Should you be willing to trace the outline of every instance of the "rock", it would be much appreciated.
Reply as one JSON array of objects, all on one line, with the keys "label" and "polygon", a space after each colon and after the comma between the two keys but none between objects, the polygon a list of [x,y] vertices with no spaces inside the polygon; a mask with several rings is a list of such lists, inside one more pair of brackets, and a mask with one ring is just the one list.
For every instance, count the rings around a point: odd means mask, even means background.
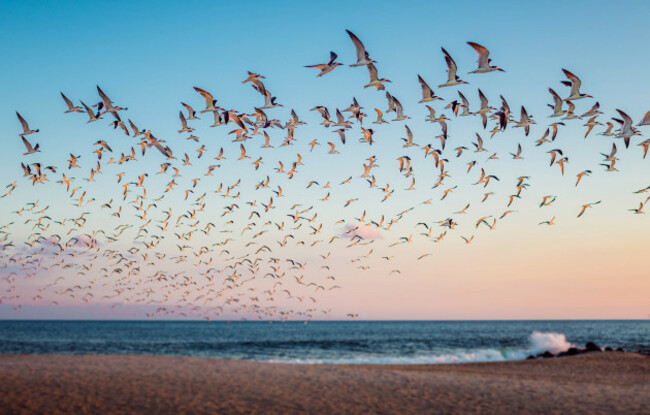
[{"label": "rock", "polygon": [[532,355],[529,355],[526,359],[527,360],[533,360],[537,359]]},{"label": "rock", "polygon": [[551,358],[555,356],[550,352],[548,351],[545,351],[542,355],[541,353],[541,357],[546,358]]},{"label": "rock", "polygon": [[617,352],[624,352],[623,348],[620,347],[615,350]]},{"label": "rock", "polygon": [[601,348],[594,343],[592,342],[587,342],[585,346],[585,350],[588,351],[602,351]]},{"label": "rock", "polygon": [[578,348],[572,347],[566,351],[558,353],[557,356],[558,357],[573,356],[578,354],[579,352]]},{"label": "rock", "polygon": [[604,351],[605,350],[607,352],[611,352],[614,350],[610,347],[605,347]]}]

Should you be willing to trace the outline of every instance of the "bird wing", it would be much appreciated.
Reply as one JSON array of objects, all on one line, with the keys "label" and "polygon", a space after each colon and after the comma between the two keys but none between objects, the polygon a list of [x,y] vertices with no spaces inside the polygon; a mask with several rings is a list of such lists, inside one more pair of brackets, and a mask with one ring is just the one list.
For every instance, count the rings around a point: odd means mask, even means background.
[{"label": "bird wing", "polygon": [[446,63],[448,67],[448,81],[452,81],[456,80],[457,65],[453,59],[449,54],[444,48],[441,48],[441,49],[445,56]]},{"label": "bird wing", "polygon": [[623,119],[624,122],[623,129],[632,125],[632,119],[624,112],[618,109],[617,110],[617,111]]},{"label": "bird wing", "polygon": [[458,92],[458,93],[463,104],[466,109],[469,110],[469,102],[465,96],[459,91]]},{"label": "bird wing", "polygon": [[331,66],[335,61],[337,57],[337,54],[335,52],[331,51],[330,54],[330,59],[328,63],[328,66]]},{"label": "bird wing", "polygon": [[328,67],[330,65],[326,64],[319,64],[315,65],[308,65],[304,67],[310,68],[314,68],[322,71],[324,69]]},{"label": "bird wing", "polygon": [[367,53],[363,44],[358,38],[355,34],[348,30],[346,30],[346,31],[350,37],[356,49],[357,59],[359,61],[366,59],[367,55]]},{"label": "bird wing", "polygon": [[489,108],[488,107],[488,101],[487,99],[481,90],[479,89],[478,91],[481,104],[481,109]]},{"label": "bird wing", "polygon": [[369,72],[370,80],[373,81],[378,81],[378,73],[377,69],[374,64],[370,63],[367,67]]},{"label": "bird wing", "polygon": [[486,48],[476,43],[472,42],[467,42],[467,44],[471,46],[478,54],[479,55],[478,60],[478,67],[481,68],[488,68],[489,66],[489,50]]},{"label": "bird wing", "polygon": [[418,80],[421,86],[423,99],[430,98],[433,96],[433,91],[423,79],[419,74],[418,76]]},{"label": "bird wing", "polygon": [[561,98],[553,89],[549,88],[549,92],[550,92],[553,98],[554,102],[555,108],[561,108],[563,102]]},{"label": "bird wing", "polygon": [[62,92],[60,93],[65,102],[69,109],[75,108],[74,107],[74,105]]},{"label": "bird wing", "polygon": [[28,124],[22,116],[17,112],[16,113],[16,114],[21,124],[24,131],[27,132],[30,130]]},{"label": "bird wing", "polygon": [[214,99],[212,95],[206,91],[200,88],[194,86],[194,90],[200,94],[204,99],[206,103],[206,107],[209,107],[213,105],[213,103]]},{"label": "bird wing", "polygon": [[190,115],[192,115],[194,112],[193,108],[187,104],[183,102],[180,103],[187,109],[187,110]]},{"label": "bird wing", "polygon": [[581,82],[579,78],[571,72],[565,69],[562,69],[562,70],[567,78],[571,81],[572,85],[571,94],[574,95],[578,95],[581,84]]},{"label": "bird wing", "polygon": [[25,137],[22,137],[22,140],[27,150],[27,152],[32,152],[33,150],[33,148],[31,144],[27,141]]},{"label": "bird wing", "polygon": [[112,106],[112,102],[101,89],[98,85],[97,87],[98,93],[103,102],[105,107],[108,108],[109,108]]}]

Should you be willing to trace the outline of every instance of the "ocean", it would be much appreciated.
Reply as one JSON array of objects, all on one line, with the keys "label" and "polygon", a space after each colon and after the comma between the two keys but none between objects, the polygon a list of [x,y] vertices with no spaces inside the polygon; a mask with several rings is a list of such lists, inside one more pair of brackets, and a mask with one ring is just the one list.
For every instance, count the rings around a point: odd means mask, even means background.
[{"label": "ocean", "polygon": [[410,364],[516,360],[548,350],[559,352],[571,346],[584,347],[585,343],[591,341],[602,347],[622,348],[626,351],[650,353],[650,320],[594,321],[354,321],[268,322],[128,321],[0,321],[0,354],[136,354],[167,355],[293,363],[364,364]]}]

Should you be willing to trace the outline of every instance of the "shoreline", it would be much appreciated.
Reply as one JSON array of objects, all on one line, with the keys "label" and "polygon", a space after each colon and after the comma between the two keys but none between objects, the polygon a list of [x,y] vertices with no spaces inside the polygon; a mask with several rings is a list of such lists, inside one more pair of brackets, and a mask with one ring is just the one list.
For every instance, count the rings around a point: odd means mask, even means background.
[{"label": "shoreline", "polygon": [[650,384],[650,357],[635,353],[604,352],[582,354],[568,358],[443,364],[357,365],[295,364],[152,355],[0,355],[0,413],[36,413],[41,412],[78,413],[154,413],[182,412],[201,413],[434,413],[587,413],[594,414],[617,413],[636,414],[647,413],[650,399],[646,386]]}]

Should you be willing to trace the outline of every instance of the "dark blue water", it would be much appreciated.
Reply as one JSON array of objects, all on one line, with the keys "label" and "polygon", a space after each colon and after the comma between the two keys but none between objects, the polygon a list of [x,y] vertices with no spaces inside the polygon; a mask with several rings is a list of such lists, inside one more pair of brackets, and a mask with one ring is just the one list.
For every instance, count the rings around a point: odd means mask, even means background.
[{"label": "dark blue water", "polygon": [[337,363],[436,363],[522,359],[532,353],[539,353],[549,349],[559,351],[574,345],[581,347],[590,340],[601,346],[621,347],[628,351],[650,352],[650,320],[628,321],[521,321],[369,322],[357,321],[335,322],[311,322],[306,325],[301,322],[272,323],[264,322],[198,322],[128,321],[0,321],[0,353],[36,354],[51,353],[74,354],[142,354],[171,355],[284,362]]}]

